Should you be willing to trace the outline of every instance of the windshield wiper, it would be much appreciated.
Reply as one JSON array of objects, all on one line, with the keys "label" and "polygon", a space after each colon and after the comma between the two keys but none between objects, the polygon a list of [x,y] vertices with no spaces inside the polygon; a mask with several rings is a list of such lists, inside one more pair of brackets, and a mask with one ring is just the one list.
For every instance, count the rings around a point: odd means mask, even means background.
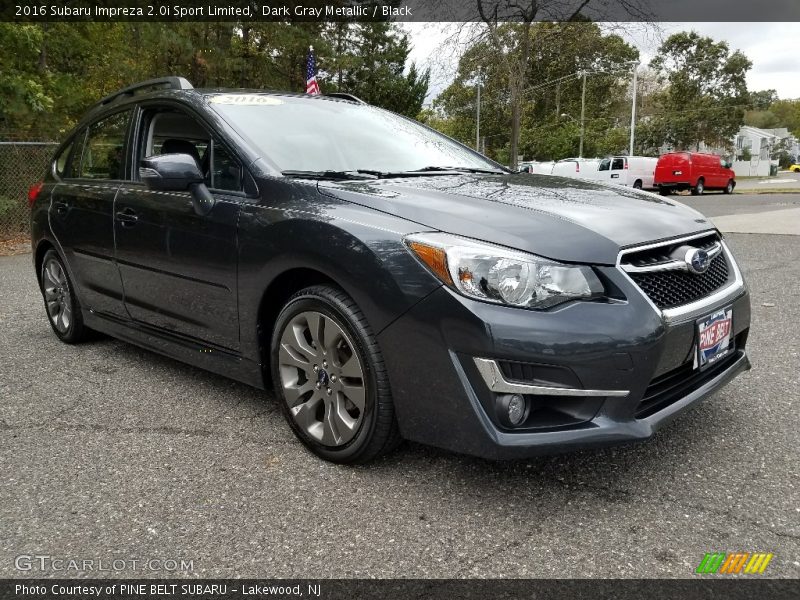
[{"label": "windshield wiper", "polygon": [[477,173],[498,174],[502,174],[505,172],[498,169],[493,169],[459,166],[427,166],[422,168],[411,171],[407,171],[406,173],[417,173],[432,172],[451,171],[460,172]]},{"label": "windshield wiper", "polygon": [[375,179],[381,174],[377,171],[363,170],[342,171],[330,170],[315,171],[311,170],[285,170],[281,172],[283,176],[290,177],[320,179],[347,180],[370,180]]}]

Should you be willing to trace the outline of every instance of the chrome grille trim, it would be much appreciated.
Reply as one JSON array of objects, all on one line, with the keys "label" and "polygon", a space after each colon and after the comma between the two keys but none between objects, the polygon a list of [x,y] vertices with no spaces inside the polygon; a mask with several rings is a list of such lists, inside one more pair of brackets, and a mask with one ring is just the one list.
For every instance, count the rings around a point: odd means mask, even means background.
[{"label": "chrome grille trim", "polygon": [[[625,263],[620,265],[623,270],[628,273],[645,273],[669,270],[676,270],[689,271],[688,266],[685,260],[674,260],[672,261],[644,266],[638,266]],[[722,243],[718,240],[707,252],[710,261],[712,260],[722,252]]]}]

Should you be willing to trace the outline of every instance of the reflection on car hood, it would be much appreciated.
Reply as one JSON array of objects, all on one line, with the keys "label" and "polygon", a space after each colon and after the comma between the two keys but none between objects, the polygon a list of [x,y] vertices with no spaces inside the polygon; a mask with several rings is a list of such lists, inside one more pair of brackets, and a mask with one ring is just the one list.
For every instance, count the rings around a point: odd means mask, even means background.
[{"label": "reflection on car hood", "polygon": [[588,262],[596,264],[614,264],[620,248],[707,230],[713,227],[700,213],[680,203],[653,194],[620,187],[551,176],[459,174],[360,181],[323,181],[318,184],[321,193],[392,214],[430,228],[511,247],[565,262]]}]

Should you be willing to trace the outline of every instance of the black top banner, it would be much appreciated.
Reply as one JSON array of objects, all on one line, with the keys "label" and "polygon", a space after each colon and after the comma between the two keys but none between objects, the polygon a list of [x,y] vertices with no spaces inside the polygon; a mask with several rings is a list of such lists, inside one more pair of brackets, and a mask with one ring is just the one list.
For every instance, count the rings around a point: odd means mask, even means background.
[{"label": "black top banner", "polygon": [[172,0],[93,0],[41,1],[5,0],[0,9],[0,21],[37,22],[103,21],[230,21],[237,22],[280,21],[363,21],[386,20],[409,22],[564,21],[579,19],[618,22],[745,22],[800,22],[800,0],[770,0],[766,3],[747,0],[209,0],[202,1]]}]

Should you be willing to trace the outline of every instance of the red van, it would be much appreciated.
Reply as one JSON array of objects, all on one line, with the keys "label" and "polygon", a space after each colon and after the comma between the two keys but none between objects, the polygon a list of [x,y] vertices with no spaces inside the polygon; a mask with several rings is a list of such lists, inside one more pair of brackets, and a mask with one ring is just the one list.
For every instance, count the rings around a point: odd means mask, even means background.
[{"label": "red van", "polygon": [[692,152],[674,152],[662,155],[659,159],[655,169],[654,184],[662,195],[667,195],[673,191],[690,189],[693,195],[701,195],[705,190],[714,189],[722,190],[726,194],[732,193],[736,184],[734,171],[730,167],[730,163],[718,155]]}]

